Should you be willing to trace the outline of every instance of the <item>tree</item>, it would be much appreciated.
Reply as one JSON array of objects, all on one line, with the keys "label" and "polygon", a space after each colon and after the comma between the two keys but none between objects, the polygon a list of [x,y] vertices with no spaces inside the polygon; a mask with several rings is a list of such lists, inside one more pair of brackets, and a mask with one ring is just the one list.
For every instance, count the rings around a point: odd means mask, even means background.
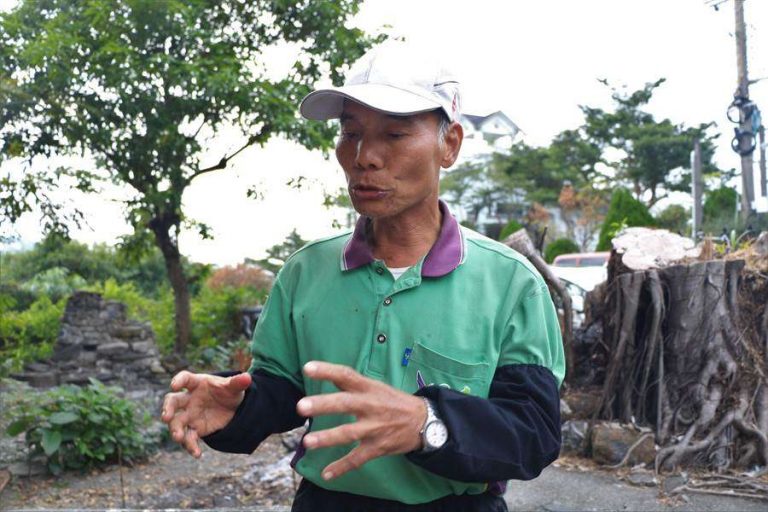
[{"label": "tree", "polygon": [[738,201],[738,193],[732,188],[722,186],[707,193],[706,193],[703,209],[703,229],[708,232],[719,234],[723,228],[734,228],[736,219],[736,209]]},{"label": "tree", "polygon": [[659,213],[656,217],[656,221],[659,227],[679,234],[683,236],[690,232],[688,226],[688,222],[691,217],[691,211],[682,206],[675,204],[671,204]]},{"label": "tree", "polygon": [[551,264],[557,256],[565,254],[576,253],[580,252],[580,247],[573,241],[567,238],[558,238],[545,247],[544,256],[545,261]]},{"label": "tree", "polygon": [[[690,153],[695,138],[701,139],[703,171],[706,176],[720,171],[712,162],[715,136],[707,136],[706,132],[712,123],[704,124],[691,128],[673,124],[668,118],[658,121],[642,108],[651,100],[653,92],[666,80],[662,78],[628,94],[612,89],[612,97],[617,107],[611,112],[586,106],[581,107],[585,116],[584,133],[590,142],[601,149],[603,157],[612,149],[619,157],[611,160],[605,159],[605,163],[616,171],[616,180],[630,186],[636,198],[644,201],[650,208],[670,191],[689,191],[691,186]],[[672,173],[676,168],[682,171],[678,176]],[[606,80],[600,81],[610,87]]]},{"label": "tree", "polygon": [[[61,227],[54,200],[42,188],[55,186],[46,157],[84,156],[93,161],[98,172],[63,167],[55,171],[82,190],[91,191],[99,177],[131,188],[134,195],[126,204],[126,217],[135,230],[125,245],[142,249],[155,244],[162,252],[175,301],[176,353],[183,353],[190,337],[189,291],[178,240],[182,227],[195,227],[204,238],[210,236],[207,226],[185,216],[182,205],[184,191],[197,177],[226,168],[230,160],[249,146],[262,145],[273,135],[283,135],[309,148],[330,148],[333,128],[323,124],[301,122],[295,106],[321,76],[327,73],[335,84],[341,82],[341,68],[359,56],[373,42],[359,30],[346,27],[346,20],[359,9],[352,0],[288,2],[221,0],[23,0],[15,9],[0,15],[0,69],[5,70],[0,83],[0,162],[11,160],[23,162],[25,178],[14,180],[10,173],[1,180],[11,193],[0,194],[0,213],[12,222],[36,202],[51,215],[50,229]],[[287,76],[275,79],[265,72],[263,51],[282,42],[292,44],[298,55]],[[238,129],[242,138],[214,164],[200,162],[205,139],[232,125]]]},{"label": "tree", "polygon": [[618,232],[625,227],[650,226],[655,226],[655,221],[644,204],[633,197],[629,191],[623,188],[619,188],[613,193],[607,213],[601,229],[597,249],[599,251],[607,251],[612,249],[611,241]]},{"label": "tree", "polygon": [[279,244],[274,245],[267,250],[267,258],[255,262],[261,267],[274,273],[276,273],[282,268],[283,264],[288,257],[301,248],[308,242],[302,238],[294,228],[286,237],[284,241]]}]

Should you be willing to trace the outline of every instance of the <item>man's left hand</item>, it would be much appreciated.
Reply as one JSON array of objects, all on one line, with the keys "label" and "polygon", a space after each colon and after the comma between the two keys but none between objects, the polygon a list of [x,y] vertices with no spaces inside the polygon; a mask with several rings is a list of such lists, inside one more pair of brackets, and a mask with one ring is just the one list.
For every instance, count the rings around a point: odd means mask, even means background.
[{"label": "man's left hand", "polygon": [[345,456],[327,466],[322,473],[324,479],[329,480],[361,466],[368,461],[377,457],[410,452],[422,448],[420,431],[426,419],[426,406],[421,398],[406,393],[381,382],[364,377],[350,367],[317,361],[305,363],[304,373],[312,379],[329,381],[335,384],[339,392],[302,398],[297,404],[297,412],[306,418],[330,414],[347,414],[355,416],[357,421],[330,429],[309,433],[304,438],[304,447],[311,449],[360,442],[357,446]]}]

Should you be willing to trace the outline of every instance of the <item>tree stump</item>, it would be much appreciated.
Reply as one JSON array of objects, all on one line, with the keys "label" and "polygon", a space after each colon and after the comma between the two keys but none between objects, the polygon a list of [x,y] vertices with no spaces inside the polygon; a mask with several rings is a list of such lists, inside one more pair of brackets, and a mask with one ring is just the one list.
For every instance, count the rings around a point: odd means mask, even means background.
[{"label": "tree stump", "polygon": [[768,275],[747,266],[744,259],[699,261],[692,258],[692,242],[660,230],[633,228],[633,232],[616,238],[610,261],[603,328],[607,362],[599,417],[655,427],[656,444],[661,447],[656,458],[656,470],[684,465],[706,466],[714,470],[768,464]]},{"label": "tree stump", "polygon": [[506,238],[503,243],[520,253],[530,261],[543,277],[551,292],[559,297],[563,305],[563,315],[562,334],[566,364],[566,383],[570,382],[574,366],[573,345],[573,314],[572,301],[565,287],[558,277],[554,274],[536,249],[526,230],[521,228]]}]

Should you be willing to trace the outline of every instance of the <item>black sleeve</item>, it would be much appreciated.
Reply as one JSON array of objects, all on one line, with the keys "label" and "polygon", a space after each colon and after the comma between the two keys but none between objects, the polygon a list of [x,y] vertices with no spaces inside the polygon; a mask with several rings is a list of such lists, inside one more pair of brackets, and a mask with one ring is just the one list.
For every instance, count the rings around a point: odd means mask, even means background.
[{"label": "black sleeve", "polygon": [[406,455],[410,461],[439,476],[466,482],[489,482],[513,479],[528,480],[537,477],[543,469],[558,457],[560,448],[560,402],[557,382],[551,371],[543,366],[515,364],[498,368],[492,380],[488,399],[467,395],[440,386],[428,386],[419,390],[416,395],[427,397],[434,401],[438,414],[446,425],[449,434],[447,443],[441,448],[430,453],[412,452]]},{"label": "black sleeve", "polygon": [[[265,438],[274,433],[284,432],[303,425],[306,419],[296,413],[296,403],[303,397],[303,393],[292,383],[288,380],[257,369],[252,374],[252,383],[245,393],[244,398],[231,421],[222,429],[202,438],[207,445],[218,451],[233,453],[252,453]],[[224,376],[234,375],[239,372],[227,372]]]}]

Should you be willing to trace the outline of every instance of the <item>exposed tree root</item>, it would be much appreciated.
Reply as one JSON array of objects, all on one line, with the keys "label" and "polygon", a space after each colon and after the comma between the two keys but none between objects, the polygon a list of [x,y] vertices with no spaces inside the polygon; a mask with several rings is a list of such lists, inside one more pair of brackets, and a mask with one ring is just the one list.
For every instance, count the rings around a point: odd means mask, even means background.
[{"label": "exposed tree root", "polygon": [[622,264],[614,253],[610,267],[612,275],[607,288],[603,329],[607,362],[599,417],[655,427],[657,444],[661,446],[656,458],[656,470],[661,471],[684,465],[698,465],[721,471],[737,466],[768,465],[768,279],[758,272],[749,271],[741,260],[716,260],[649,270],[633,271]]}]

